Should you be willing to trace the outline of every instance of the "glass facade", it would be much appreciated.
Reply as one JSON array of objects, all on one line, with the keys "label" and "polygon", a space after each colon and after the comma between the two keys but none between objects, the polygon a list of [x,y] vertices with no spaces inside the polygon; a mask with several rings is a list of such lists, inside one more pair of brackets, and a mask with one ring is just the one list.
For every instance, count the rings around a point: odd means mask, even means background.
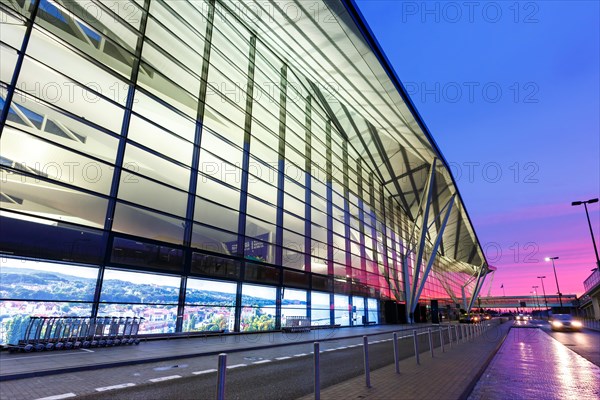
[{"label": "glass facade", "polygon": [[[0,4],[1,193],[1,273],[2,341],[8,340],[26,314],[144,316],[143,333],[275,330],[285,325],[287,317],[308,317],[314,325],[379,323],[382,300],[405,301],[405,287],[413,283],[414,256],[409,256],[411,216],[381,169],[384,161],[372,148],[386,145],[372,138],[365,141],[365,132],[377,132],[378,117],[371,105],[362,109],[331,88],[320,71],[307,69],[306,59],[293,55],[297,44],[274,41],[273,33],[261,28],[265,21],[241,13],[249,5],[209,0],[179,1],[146,0],[95,1],[15,0]],[[437,259],[420,299],[446,299],[453,305],[476,274],[476,260],[456,250]],[[459,219],[451,228],[458,243],[473,237],[471,225]],[[315,66],[328,58],[313,47]],[[275,1],[269,3],[280,17],[281,4]]]}]

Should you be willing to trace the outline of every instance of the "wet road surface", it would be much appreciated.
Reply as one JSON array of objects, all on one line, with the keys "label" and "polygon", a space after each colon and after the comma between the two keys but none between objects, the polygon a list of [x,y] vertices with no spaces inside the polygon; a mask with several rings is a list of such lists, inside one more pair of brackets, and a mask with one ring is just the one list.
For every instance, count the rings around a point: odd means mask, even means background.
[{"label": "wet road surface", "polygon": [[469,397],[470,400],[487,399],[491,400],[510,399],[535,399],[562,400],[566,399],[593,400],[600,398],[600,367],[587,360],[547,334],[544,330],[535,328],[529,329],[514,327],[510,332],[501,348],[482,376]]}]

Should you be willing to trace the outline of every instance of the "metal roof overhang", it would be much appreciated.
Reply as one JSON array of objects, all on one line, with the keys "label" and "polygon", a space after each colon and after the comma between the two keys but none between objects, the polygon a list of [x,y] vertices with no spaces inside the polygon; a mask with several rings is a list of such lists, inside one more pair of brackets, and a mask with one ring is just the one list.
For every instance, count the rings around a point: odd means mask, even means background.
[{"label": "metal roof overhang", "polygon": [[257,2],[236,2],[238,10],[228,10],[242,17],[246,24],[257,32],[258,38],[276,51],[294,68],[315,84],[312,88],[321,92],[321,105],[329,110],[338,127],[361,156],[370,163],[387,190],[387,194],[395,199],[409,219],[414,222],[419,208],[419,201],[428,179],[428,171],[434,159],[438,159],[433,199],[429,221],[436,220],[429,228],[428,235],[431,242],[437,235],[441,219],[437,217],[452,196],[456,194],[456,200],[443,236],[438,255],[454,265],[452,269],[476,274],[482,266],[489,272],[485,256],[461,197],[448,164],[353,0],[289,1],[268,0]]}]

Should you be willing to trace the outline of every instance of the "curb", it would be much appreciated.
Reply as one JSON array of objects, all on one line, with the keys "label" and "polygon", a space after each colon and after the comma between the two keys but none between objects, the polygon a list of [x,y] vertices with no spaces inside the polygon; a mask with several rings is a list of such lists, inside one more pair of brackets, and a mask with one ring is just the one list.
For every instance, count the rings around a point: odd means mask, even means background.
[{"label": "curb", "polygon": [[[473,377],[473,378],[466,387],[463,391],[461,395],[459,396],[459,400],[467,400],[469,396],[485,371],[507,338],[509,332],[513,328],[511,323],[511,325],[499,342],[489,355],[478,371]],[[505,323],[509,323],[512,321],[508,321]]]}]

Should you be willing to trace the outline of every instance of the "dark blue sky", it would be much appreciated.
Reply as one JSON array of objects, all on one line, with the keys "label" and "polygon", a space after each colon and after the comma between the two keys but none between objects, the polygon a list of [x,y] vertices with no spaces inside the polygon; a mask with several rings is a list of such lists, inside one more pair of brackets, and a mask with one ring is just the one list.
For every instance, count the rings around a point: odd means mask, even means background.
[{"label": "dark blue sky", "polygon": [[[566,1],[508,2],[492,1],[458,2],[388,1],[357,0],[357,4],[452,168],[463,198],[490,263],[498,267],[491,291],[491,295],[503,295],[499,285],[504,284],[506,294],[529,294],[532,285],[540,285],[539,275],[546,275],[546,292],[556,292],[551,265],[543,260],[545,256],[559,256],[556,265],[562,293],[583,294],[583,282],[596,262],[583,207],[571,207],[570,202],[598,197],[600,192],[600,23],[600,1]],[[597,244],[600,236],[600,216],[598,203],[589,206]],[[481,295],[487,295],[489,279]]]}]

